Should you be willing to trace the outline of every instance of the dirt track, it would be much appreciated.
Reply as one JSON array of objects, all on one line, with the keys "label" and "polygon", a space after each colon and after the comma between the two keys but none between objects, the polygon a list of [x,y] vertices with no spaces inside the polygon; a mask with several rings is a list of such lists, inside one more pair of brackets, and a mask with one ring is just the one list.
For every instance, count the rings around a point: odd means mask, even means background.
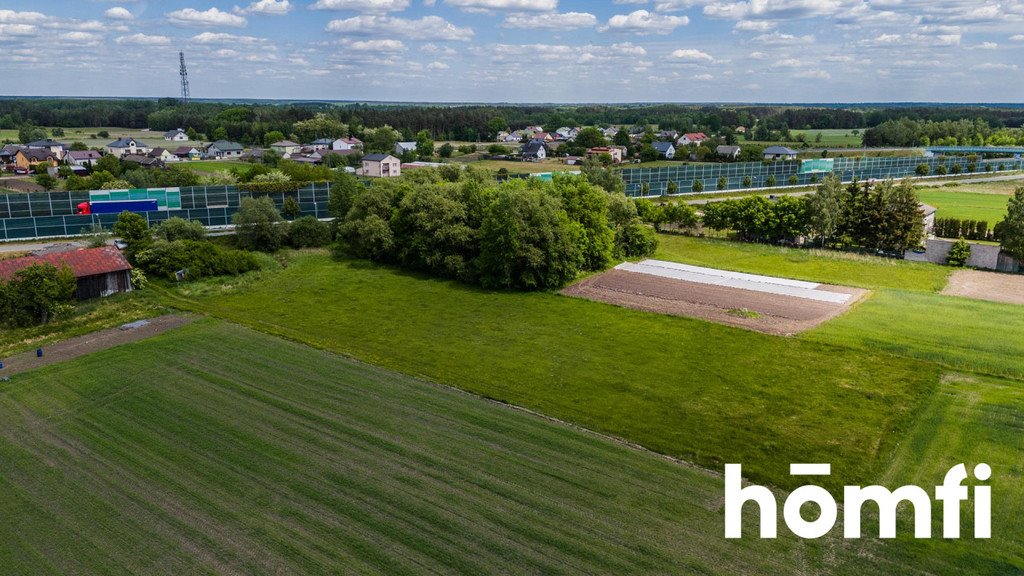
[{"label": "dirt track", "polygon": [[840,314],[865,295],[868,291],[836,286],[822,286],[818,289],[854,295],[846,305],[815,301],[809,299],[699,283],[619,270],[610,271],[588,278],[563,290],[563,294],[651,312],[692,317],[777,335],[793,335],[814,327]]},{"label": "dirt track", "polygon": [[141,327],[126,329],[121,327],[103,330],[44,346],[44,354],[42,358],[38,358],[35,351],[22,353],[9,358],[0,358],[5,366],[0,372],[0,377],[8,376],[76,358],[116,346],[150,338],[193,321],[191,317],[179,315],[166,315],[146,320],[148,324]]},{"label": "dirt track", "polygon": [[971,270],[960,270],[953,274],[942,294],[966,297],[976,299],[1015,304],[1024,304],[1024,275],[1017,275]]}]

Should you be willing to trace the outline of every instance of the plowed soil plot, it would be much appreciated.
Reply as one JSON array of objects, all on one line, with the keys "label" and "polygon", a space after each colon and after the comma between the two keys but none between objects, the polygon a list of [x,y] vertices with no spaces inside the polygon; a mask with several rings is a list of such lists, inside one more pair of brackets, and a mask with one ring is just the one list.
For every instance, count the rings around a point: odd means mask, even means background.
[{"label": "plowed soil plot", "polygon": [[651,312],[692,317],[778,335],[792,335],[812,328],[840,314],[864,296],[868,291],[853,288],[823,285],[786,279],[752,275],[651,260],[636,264],[626,263],[602,274],[588,278],[563,290],[563,294]]},{"label": "plowed soil plot", "polygon": [[962,296],[970,298],[1015,304],[1024,304],[1024,276],[972,270],[961,270],[953,274],[943,294]]}]

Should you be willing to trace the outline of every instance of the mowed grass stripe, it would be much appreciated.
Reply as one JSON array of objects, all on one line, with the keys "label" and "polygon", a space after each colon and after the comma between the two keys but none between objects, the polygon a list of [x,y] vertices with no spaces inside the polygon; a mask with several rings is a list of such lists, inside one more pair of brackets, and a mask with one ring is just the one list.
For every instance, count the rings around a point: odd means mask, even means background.
[{"label": "mowed grass stripe", "polygon": [[204,322],[149,341],[113,349],[70,364],[52,366],[0,386],[0,417],[7,425],[0,438],[0,475],[9,495],[0,507],[8,521],[0,525],[6,568],[16,572],[35,571],[48,564],[61,573],[266,573],[339,571],[361,573],[473,573],[503,571],[535,573],[775,573],[790,562],[825,563],[819,543],[724,541],[720,534],[720,479],[529,415],[229,325]]}]

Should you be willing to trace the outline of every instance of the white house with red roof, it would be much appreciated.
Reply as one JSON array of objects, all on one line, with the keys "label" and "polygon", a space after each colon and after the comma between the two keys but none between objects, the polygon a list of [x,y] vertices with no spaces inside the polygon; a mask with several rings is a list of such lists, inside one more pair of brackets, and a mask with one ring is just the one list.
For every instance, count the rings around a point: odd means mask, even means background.
[{"label": "white house with red roof", "polygon": [[710,139],[707,135],[702,132],[696,133],[686,133],[678,139],[677,143],[682,146],[687,146],[691,144],[695,144],[698,145]]}]

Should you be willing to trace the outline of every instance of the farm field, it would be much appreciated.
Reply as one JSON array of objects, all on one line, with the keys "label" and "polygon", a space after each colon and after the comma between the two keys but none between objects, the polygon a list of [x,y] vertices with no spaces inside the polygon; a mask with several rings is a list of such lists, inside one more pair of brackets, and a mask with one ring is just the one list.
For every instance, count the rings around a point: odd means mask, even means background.
[{"label": "farm field", "polygon": [[[863,575],[949,573],[1003,574],[1023,566],[1018,541],[1021,529],[1011,508],[995,508],[992,540],[983,542],[842,540],[796,541],[783,532],[778,540],[721,538],[721,480],[719,476],[490,402],[222,322],[203,321],[147,341],[114,348],[77,361],[41,369],[0,386],[0,483],[9,497],[0,501],[3,566],[10,571],[211,573],[486,573],[502,565],[537,573],[669,573],[748,574],[783,573],[798,565],[802,573]],[[1012,471],[1022,443],[1011,414],[1024,407],[1021,390],[1002,381],[946,378],[884,473],[887,482],[931,484],[955,459],[984,457],[997,471],[1009,470],[995,489],[1019,502],[1020,470]],[[949,434],[968,421],[974,434]],[[753,531],[757,517],[747,513],[744,526]],[[921,454],[933,459],[924,468],[915,459]]]},{"label": "farm field", "polygon": [[938,381],[938,369],[920,362],[765,335],[690,319],[651,314],[547,293],[514,293],[485,291],[358,261],[335,261],[327,256],[299,255],[286,269],[227,290],[211,285],[185,288],[170,302],[410,374],[422,376],[628,439],[654,450],[718,469],[723,462],[743,461],[750,476],[784,487],[789,486],[788,462],[820,459],[834,462],[834,483],[871,477],[895,446],[890,441]]},{"label": "farm field", "polygon": [[1002,220],[1006,216],[1008,199],[1013,187],[1005,194],[963,191],[959,188],[930,188],[926,187],[918,190],[921,202],[938,208],[937,218],[954,218],[987,221],[991,227]]},{"label": "farm field", "polygon": [[[45,128],[47,135],[55,140],[68,144],[75,142],[82,142],[90,147],[103,147],[121,137],[130,137],[140,140],[152,146],[159,146],[166,147],[170,145],[185,145],[163,140],[163,132],[151,131],[147,130],[110,127],[82,128],[64,128],[65,136],[51,137],[51,128]],[[18,130],[0,130],[0,142],[7,140],[18,142]],[[106,131],[110,134],[108,138],[92,137],[101,131]]]},{"label": "farm field", "polygon": [[[791,130],[791,134],[794,138],[798,137],[802,134],[806,136],[807,141],[811,146],[818,147],[827,147],[831,146],[846,147],[858,147],[862,146],[863,138],[863,129],[854,134],[852,129],[812,129],[810,130]],[[821,137],[821,141],[816,141],[819,134]]]}]

